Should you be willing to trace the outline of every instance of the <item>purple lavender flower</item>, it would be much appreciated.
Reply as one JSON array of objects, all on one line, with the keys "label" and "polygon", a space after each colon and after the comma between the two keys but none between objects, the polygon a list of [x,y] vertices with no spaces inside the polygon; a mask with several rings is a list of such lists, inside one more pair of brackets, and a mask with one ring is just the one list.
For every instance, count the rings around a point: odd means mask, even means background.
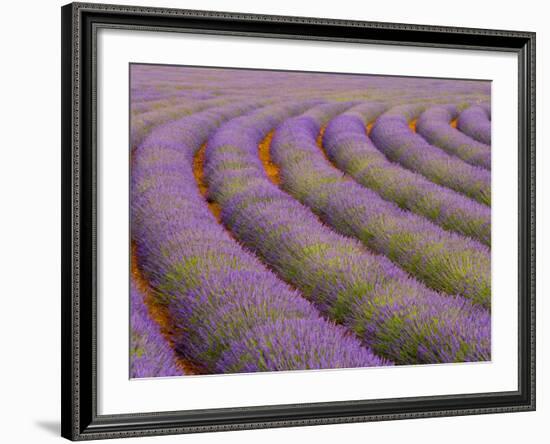
[{"label": "purple lavender flower", "polygon": [[139,291],[133,279],[130,279],[130,311],[131,315],[130,324],[130,378],[138,378],[164,376],[175,376],[182,375],[185,373],[177,366],[175,353],[162,335],[159,327],[149,314],[145,303],[143,294]]},{"label": "purple lavender flower", "polygon": [[358,350],[356,346],[356,338],[352,336],[343,328],[332,324],[332,335],[326,335],[326,323],[308,319],[278,319],[277,321],[256,326],[247,333],[242,339],[231,344],[226,350],[220,360],[219,366],[221,371],[237,372],[251,372],[294,369],[298,370],[352,367],[362,367],[370,360],[369,352],[365,349]]},{"label": "purple lavender flower", "polygon": [[489,119],[490,113],[490,105],[485,106],[472,106],[461,112],[458,118],[457,127],[463,132],[473,138],[485,144],[490,145],[491,143],[491,123]]},{"label": "purple lavender flower", "polygon": [[491,106],[490,102],[483,102],[478,104],[478,106],[479,106],[485,111],[487,116],[490,121],[491,119]]},{"label": "purple lavender flower", "polygon": [[[135,147],[139,146],[154,127],[192,115],[208,109],[216,110],[218,108],[231,103],[231,100],[227,98],[219,99],[207,100],[200,102],[184,102],[178,101],[178,105],[170,106],[168,105],[148,110],[147,112],[132,114],[131,121],[130,146]],[[241,103],[249,103],[253,102],[260,103],[266,102],[266,99],[262,102],[252,100],[248,101],[241,97]]]},{"label": "purple lavender flower", "polygon": [[[490,172],[482,168],[468,164],[457,158],[449,155],[440,149],[428,143],[419,135],[411,131],[408,125],[408,118],[404,111],[400,113],[395,109],[391,114],[387,113],[378,118],[373,127],[370,136],[376,147],[380,150],[391,160],[399,163],[406,168],[419,173],[437,184],[448,187],[475,199],[481,203],[489,205],[491,200],[490,177]],[[404,107],[407,112],[409,107]]]},{"label": "purple lavender flower", "polygon": [[468,163],[475,166],[479,166],[491,170],[491,154],[490,147],[471,138],[451,126],[450,122],[459,114],[455,106],[435,106],[425,111],[419,118],[416,124],[416,131],[431,144],[437,146],[445,151],[449,154],[456,156]]}]

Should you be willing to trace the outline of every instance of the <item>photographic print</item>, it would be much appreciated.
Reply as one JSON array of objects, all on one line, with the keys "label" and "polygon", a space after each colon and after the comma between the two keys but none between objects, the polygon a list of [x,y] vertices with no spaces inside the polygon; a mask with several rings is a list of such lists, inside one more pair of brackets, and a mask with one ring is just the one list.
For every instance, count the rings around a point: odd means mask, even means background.
[{"label": "photographic print", "polygon": [[474,362],[491,361],[491,82],[487,80],[427,78],[354,74],[130,64],[130,351],[130,378],[134,378]]}]

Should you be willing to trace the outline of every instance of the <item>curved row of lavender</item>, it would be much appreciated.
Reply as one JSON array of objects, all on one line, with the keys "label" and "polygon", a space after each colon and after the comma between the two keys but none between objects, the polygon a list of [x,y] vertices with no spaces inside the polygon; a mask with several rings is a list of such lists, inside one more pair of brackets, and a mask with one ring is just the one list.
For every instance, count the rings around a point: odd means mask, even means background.
[{"label": "curved row of lavender", "polygon": [[418,113],[411,111],[411,105],[405,105],[401,107],[397,107],[379,117],[374,124],[369,136],[376,147],[384,153],[388,159],[399,163],[406,168],[421,174],[437,184],[448,187],[464,194],[486,205],[490,205],[491,199],[491,179],[490,172],[485,169],[468,164],[456,157],[449,155],[442,150],[430,144],[419,135],[413,132],[409,127],[410,115]]},{"label": "curved row of lavender", "polygon": [[[220,204],[222,221],[235,237],[256,254],[283,279],[294,286],[324,314],[331,319],[346,326],[376,353],[400,364],[477,361],[490,359],[490,315],[487,310],[462,297],[445,296],[428,289],[384,257],[370,253],[358,241],[339,235],[320,222],[310,210],[281,190],[269,180],[258,155],[258,147],[262,140],[277,124],[268,112],[260,111],[233,120],[223,125],[210,137],[206,151],[206,165],[205,174],[209,188],[209,197]],[[349,107],[350,103],[325,104],[305,113],[306,118],[326,120]],[[295,156],[308,156],[311,154],[298,151]]]},{"label": "curved row of lavender", "polygon": [[431,144],[443,149],[447,153],[455,156],[474,166],[479,166],[489,170],[491,169],[491,151],[489,146],[472,138],[460,131],[450,125],[450,122],[458,116],[457,106],[451,105],[445,106],[435,106],[430,108],[421,114],[416,123],[416,131]]},{"label": "curved row of lavender", "polygon": [[174,351],[162,335],[158,324],[150,317],[145,304],[144,296],[139,290],[133,279],[130,279],[130,312],[131,316],[130,323],[131,327],[130,332],[130,378],[138,378],[164,376],[175,376],[182,375],[185,373],[176,365],[176,356]]},{"label": "curved row of lavender", "polygon": [[170,105],[153,109],[143,113],[131,116],[130,147],[138,147],[154,127],[171,121],[175,121],[187,116],[209,109],[215,109],[238,101],[225,98],[221,99],[217,99],[209,100],[198,102],[186,102],[173,106]]},{"label": "curved row of lavender", "polygon": [[491,110],[491,106],[490,102],[482,102],[477,104],[477,106],[481,107],[486,113],[486,114],[490,122],[492,113]]},{"label": "curved row of lavender", "polygon": [[[201,102],[193,103],[186,102],[171,106],[169,105],[148,110],[142,113],[134,114],[131,115],[130,145],[133,148],[139,146],[154,127],[170,121],[177,120],[191,114],[203,111],[208,107],[208,102]],[[213,106],[220,104],[218,100]]]},{"label": "curved row of lavender", "polygon": [[[296,291],[280,280],[255,257],[241,248],[218,223],[200,194],[192,172],[193,157],[215,128],[224,121],[253,110],[259,103],[241,103],[200,113],[155,128],[135,152],[132,173],[132,236],[136,243],[139,266],[152,288],[157,302],[166,306],[173,329],[173,340],[180,355],[197,366],[205,373],[245,372],[326,368],[365,367],[391,364],[376,356],[343,328],[323,319],[317,310]],[[292,112],[303,112],[307,104],[282,107],[281,118]]]},{"label": "curved row of lavender", "polygon": [[326,154],[335,166],[355,179],[358,183],[376,191],[383,198],[394,202],[402,208],[426,217],[447,230],[451,230],[476,239],[487,245],[491,243],[491,212],[490,208],[448,188],[435,184],[421,175],[406,169],[395,163],[389,161],[373,144],[367,135],[364,122],[371,122],[386,108],[377,102],[355,107],[330,121],[325,130],[322,141]]},{"label": "curved row of lavender", "polygon": [[383,199],[375,192],[342,175],[341,171],[332,166],[324,157],[316,142],[324,119],[303,115],[286,121],[276,131],[272,143],[272,158],[280,168],[282,188],[312,210],[326,223],[338,232],[358,239],[374,251],[383,254],[433,289],[452,295],[458,294],[486,307],[490,307],[491,298],[490,271],[490,252],[488,248],[476,241],[442,229],[425,218],[400,208],[392,202]]},{"label": "curved row of lavender", "polygon": [[487,145],[491,145],[491,123],[489,119],[490,115],[490,111],[483,106],[471,106],[460,113],[458,117],[457,126],[463,132],[475,139]]}]

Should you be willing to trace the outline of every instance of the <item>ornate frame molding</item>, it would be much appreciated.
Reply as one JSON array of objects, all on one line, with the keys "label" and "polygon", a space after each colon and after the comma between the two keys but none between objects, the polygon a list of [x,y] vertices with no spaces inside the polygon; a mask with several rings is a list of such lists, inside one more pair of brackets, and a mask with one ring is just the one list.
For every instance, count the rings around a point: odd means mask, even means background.
[{"label": "ornate frame molding", "polygon": [[[62,436],[72,440],[80,440],[279,427],[526,411],[535,410],[535,33],[527,32],[310,18],[79,3],[73,3],[62,7],[62,300]],[[519,333],[520,379],[518,392],[476,394],[465,396],[445,396],[377,401],[355,401],[201,411],[166,412],[98,416],[95,363],[96,332],[95,265],[96,258],[95,225],[96,214],[95,113],[95,50],[96,32],[99,27],[181,32],[206,32],[219,34],[419,46],[517,52],[520,69],[519,73],[520,243],[520,306]]]}]

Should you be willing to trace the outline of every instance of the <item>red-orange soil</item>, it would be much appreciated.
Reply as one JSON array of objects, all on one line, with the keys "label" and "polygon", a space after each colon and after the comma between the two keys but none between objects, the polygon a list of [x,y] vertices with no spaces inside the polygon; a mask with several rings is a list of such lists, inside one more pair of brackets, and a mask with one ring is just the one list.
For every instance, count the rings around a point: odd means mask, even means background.
[{"label": "red-orange soil", "polygon": [[317,145],[325,158],[328,162],[332,164],[331,160],[328,157],[324,149],[323,144],[323,137],[326,129],[326,125],[325,125],[323,126],[322,126],[317,137],[316,141]]},{"label": "red-orange soil", "polygon": [[366,131],[368,136],[369,136],[371,132],[375,122],[373,121],[369,123],[368,123],[366,127]]},{"label": "red-orange soil", "polygon": [[271,157],[270,152],[272,139],[274,134],[274,129],[268,133],[268,134],[260,143],[258,147],[259,157],[267,174],[270,181],[278,186],[281,182],[280,173],[279,167],[271,161]]},{"label": "red-orange soil", "polygon": [[193,163],[193,173],[200,192],[207,202],[209,209],[219,222],[221,222],[221,208],[219,204],[215,202],[209,201],[207,195],[208,188],[206,183],[204,179],[204,167],[205,153],[207,144],[205,142],[201,147],[195,155]]}]

